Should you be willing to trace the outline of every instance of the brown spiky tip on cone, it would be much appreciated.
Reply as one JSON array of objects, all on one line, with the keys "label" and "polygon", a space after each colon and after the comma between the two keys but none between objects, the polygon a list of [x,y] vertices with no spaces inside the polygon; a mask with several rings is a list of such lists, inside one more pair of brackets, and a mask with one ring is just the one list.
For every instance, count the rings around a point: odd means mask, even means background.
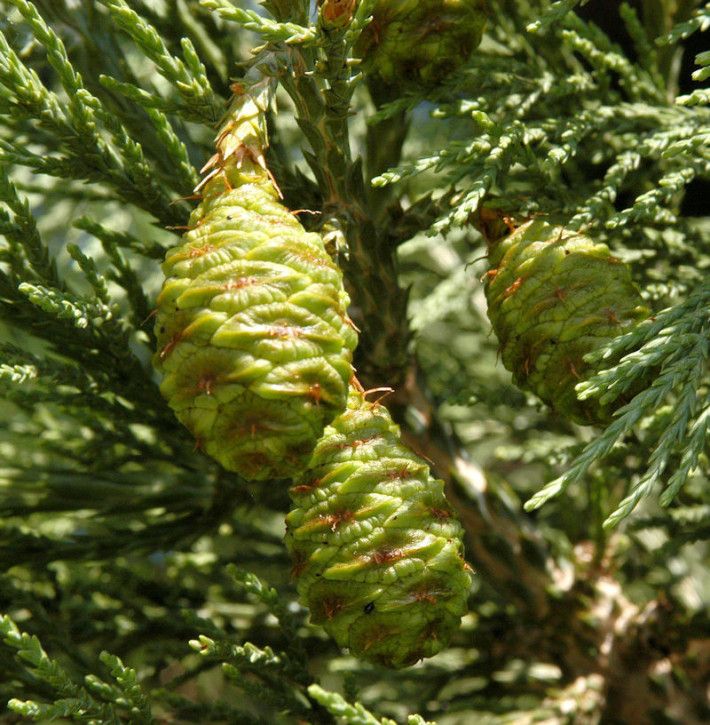
[{"label": "brown spiky tip on cone", "polygon": [[505,236],[489,238],[489,268],[485,284],[489,318],[499,341],[502,361],[519,387],[534,393],[555,410],[580,424],[606,424],[624,398],[605,406],[598,399],[578,400],[574,386],[595,372],[583,359],[585,355],[631,329],[650,314],[632,280],[629,268],[610,252],[605,244],[595,243],[590,237],[541,220],[526,223]]},{"label": "brown spiky tip on cone", "polygon": [[372,22],[363,32],[356,49],[363,61],[364,69],[373,79],[374,83],[383,83],[392,90],[400,91],[434,86],[467,61],[481,40],[487,17],[485,0],[380,0],[375,5]]},{"label": "brown spiky tip on cone", "polygon": [[406,667],[445,648],[467,610],[467,599],[471,582],[470,571],[463,558],[462,529],[445,498],[443,482],[432,477],[428,464],[402,444],[398,429],[384,406],[366,400],[363,393],[352,389],[346,410],[326,430],[305,473],[290,490],[294,506],[287,518],[286,542],[293,558],[293,572],[302,601],[310,608],[312,622],[322,625],[338,643],[359,657],[392,668]]},{"label": "brown spiky tip on cone", "polygon": [[348,300],[341,273],[326,251],[320,235],[308,233],[283,205],[264,163],[266,85],[236,85],[234,100],[216,142],[217,151],[203,171],[207,174],[199,189],[203,199],[191,216],[189,229],[179,244],[168,252],[162,268],[166,277],[159,298],[155,327],[158,347],[153,363],[162,375],[161,391],[180,421],[193,433],[200,448],[227,468],[251,480],[289,478],[303,470],[325,426],[345,408],[352,371],[351,358],[358,337],[347,314]]},{"label": "brown spiky tip on cone", "polygon": [[321,20],[325,26],[334,28],[343,27],[351,21],[358,4],[358,0],[319,0]]}]

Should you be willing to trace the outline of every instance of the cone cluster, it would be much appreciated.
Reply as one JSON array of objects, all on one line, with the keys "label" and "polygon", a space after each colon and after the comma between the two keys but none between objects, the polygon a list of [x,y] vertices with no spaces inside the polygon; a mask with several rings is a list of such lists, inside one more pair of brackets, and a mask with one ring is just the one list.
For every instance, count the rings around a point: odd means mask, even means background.
[{"label": "cone cluster", "polygon": [[287,519],[287,543],[293,555],[299,592],[311,609],[313,622],[322,623],[338,642],[360,656],[394,668],[409,665],[444,648],[465,612],[470,579],[462,554],[462,530],[444,499],[443,482],[433,479],[427,465],[401,443],[398,430],[383,405],[367,402],[352,373],[351,358],[358,337],[347,315],[348,299],[340,272],[327,253],[320,235],[308,233],[283,205],[262,157],[267,138],[263,115],[269,101],[267,81],[235,85],[235,95],[217,140],[217,151],[203,170],[207,175],[198,188],[200,200],[181,243],[169,251],[163,265],[165,280],[157,302],[155,367],[163,374],[161,391],[181,422],[194,434],[200,447],[224,466],[250,480],[292,478],[298,481],[291,489],[294,506]]},{"label": "cone cluster", "polygon": [[[338,643],[359,657],[397,669],[444,649],[465,611],[471,576],[463,557],[462,529],[446,501],[443,482],[433,478],[428,465],[405,445],[385,406],[367,399],[353,373],[351,362],[358,335],[346,312],[349,302],[339,268],[332,262],[319,235],[306,232],[285,206],[263,160],[267,141],[264,113],[269,103],[269,78],[238,85],[198,191],[200,200],[181,243],[168,252],[163,268],[166,278],[158,300],[155,365],[163,375],[161,390],[181,422],[191,430],[201,448],[227,468],[251,480],[293,478],[286,537],[299,593],[314,622],[322,625]],[[574,385],[592,372],[583,357],[649,315],[626,267],[602,243],[538,219],[503,235],[499,219],[487,227],[491,267],[485,279],[489,316],[500,343],[501,358],[516,382],[571,419],[581,423],[605,423],[614,411],[596,400],[578,401]],[[405,83],[432,84],[466,59],[479,42],[485,18],[480,0],[381,0],[360,48],[374,77],[390,89]],[[350,4],[324,4],[331,13]]]}]

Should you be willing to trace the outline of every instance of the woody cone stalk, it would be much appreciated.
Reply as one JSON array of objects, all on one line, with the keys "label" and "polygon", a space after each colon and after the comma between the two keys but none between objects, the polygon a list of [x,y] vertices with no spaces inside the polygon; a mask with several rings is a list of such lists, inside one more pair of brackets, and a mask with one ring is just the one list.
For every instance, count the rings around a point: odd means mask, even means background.
[{"label": "woody cone stalk", "polygon": [[198,190],[202,200],[191,216],[188,230],[179,244],[168,252],[162,269],[166,277],[158,301],[156,332],[158,347],[153,363],[163,375],[161,391],[181,422],[193,433],[200,447],[229,470],[253,480],[295,476],[305,466],[323,429],[346,405],[352,353],[358,338],[347,314],[348,299],[339,270],[327,253],[319,235],[306,232],[285,206],[263,160],[267,137],[264,115],[270,100],[273,80],[257,75],[233,86],[234,96],[216,141],[216,152],[202,171],[207,173]]}]

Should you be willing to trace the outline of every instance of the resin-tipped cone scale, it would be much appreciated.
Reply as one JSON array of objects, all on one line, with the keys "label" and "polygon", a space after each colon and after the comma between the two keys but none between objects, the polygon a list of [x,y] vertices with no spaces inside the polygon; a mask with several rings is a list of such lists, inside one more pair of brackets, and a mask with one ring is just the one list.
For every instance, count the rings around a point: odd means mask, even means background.
[{"label": "resin-tipped cone scale", "polygon": [[595,372],[582,358],[613,338],[628,331],[650,314],[625,264],[611,253],[608,247],[579,232],[568,231],[562,226],[537,220],[527,222],[506,236],[493,235],[488,241],[490,270],[485,278],[489,317],[500,344],[500,354],[504,365],[511,372],[517,385],[536,394],[546,403],[563,415],[581,424],[606,424],[623,400],[616,400],[610,405],[601,404],[598,399],[578,400],[574,386]]},{"label": "resin-tipped cone scale", "polygon": [[279,194],[265,166],[263,153],[267,142],[264,114],[269,102],[271,80],[267,78],[254,83],[234,84],[235,97],[216,141],[216,152],[203,171],[207,173],[198,190],[202,200],[190,218],[189,229],[179,244],[168,252],[162,268],[166,278],[158,299],[155,366],[164,375],[160,389],[179,419],[195,436],[198,446],[228,469],[252,480],[292,477],[304,468],[323,429],[346,405],[352,353],[358,338],[347,315],[348,297],[343,288],[342,275],[325,250],[320,235],[308,233],[280,201]]},{"label": "resin-tipped cone scale", "polygon": [[290,490],[295,507],[288,516],[286,542],[293,558],[293,572],[302,601],[309,607],[312,621],[323,626],[338,644],[357,656],[394,669],[411,665],[444,649],[466,612],[471,577],[463,556],[462,529],[445,499],[443,481],[434,479],[426,463],[401,443],[398,429],[384,406],[366,400],[363,392],[352,390],[347,409],[327,428],[304,475]]},{"label": "resin-tipped cone scale", "polygon": [[375,3],[372,21],[363,32],[356,49],[362,59],[365,71],[378,82],[392,89],[407,90],[433,86],[441,82],[447,75],[466,62],[474,49],[479,45],[486,21],[486,4],[484,0],[380,0]]}]

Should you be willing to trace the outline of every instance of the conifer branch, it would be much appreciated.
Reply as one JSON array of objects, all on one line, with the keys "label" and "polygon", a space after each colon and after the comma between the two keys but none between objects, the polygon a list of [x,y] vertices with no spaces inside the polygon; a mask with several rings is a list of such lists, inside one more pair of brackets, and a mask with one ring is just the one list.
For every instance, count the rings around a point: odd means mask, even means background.
[{"label": "conifer branch", "polygon": [[[6,167],[0,165],[0,199],[13,213],[12,226],[7,228],[4,235],[10,245],[8,251],[12,275],[22,279],[35,279],[54,285],[61,286],[54,261],[50,259],[47,248],[40,236],[35,219],[26,200],[21,199],[15,186],[8,176]],[[8,215],[3,210],[0,219],[10,220]]]},{"label": "conifer branch", "polygon": [[8,704],[9,710],[39,722],[60,717],[83,719],[86,715],[97,718],[102,722],[119,724],[120,720],[112,705],[103,703],[91,696],[85,688],[75,683],[60,665],[46,654],[37,638],[21,631],[7,615],[1,615],[0,620],[0,634],[5,645],[15,650],[20,661],[26,663],[36,677],[51,688],[52,694],[59,697],[52,705],[31,701],[11,700]]},{"label": "conifer branch", "polygon": [[[361,309],[356,321],[361,329],[361,356],[358,368],[363,379],[377,385],[384,380],[395,387],[402,381],[408,358],[409,334],[406,317],[406,292],[399,287],[393,243],[382,230],[375,227],[368,206],[360,160],[352,161],[348,124],[349,109],[353,93],[360,78],[353,71],[349,55],[370,14],[373,2],[361,2],[350,23],[333,29],[322,24],[320,37],[325,61],[318,61],[304,50],[290,50],[290,71],[280,79],[295,104],[299,124],[311,148],[306,158],[319,184],[324,200],[324,228],[331,226],[345,237],[349,252],[344,265],[355,303]],[[311,67],[317,68],[315,77],[311,72]]]},{"label": "conifer branch", "polygon": [[[1,619],[0,700],[11,718],[140,723],[169,719],[191,722],[395,722],[425,723],[440,717],[495,720],[707,718],[704,672],[697,662],[710,626],[697,593],[705,586],[702,557],[708,536],[707,473],[709,431],[707,221],[697,203],[710,176],[708,91],[687,82],[678,96],[676,59],[710,27],[710,5],[692,0],[647,0],[639,14],[624,2],[617,42],[584,17],[599,10],[599,2],[490,0],[486,40],[465,65],[434,89],[418,88],[371,111],[369,70],[352,49],[376,3],[323,2],[317,21],[306,0],[264,0],[263,11],[244,1],[0,0],[6,14],[0,22],[0,521],[0,608],[29,632]],[[267,161],[291,208],[325,211],[299,219],[322,234],[347,270],[363,339],[360,366],[373,385],[392,384],[408,368],[406,381],[388,402],[398,411],[408,443],[433,461],[466,530],[468,559],[477,572],[467,616],[450,649],[416,668],[391,674],[337,651],[297,603],[282,544],[286,486],[248,484],[209,461],[177,425],[159,395],[149,364],[157,267],[170,237],[150,224],[185,226],[189,203],[172,200],[195,186],[195,163],[207,156],[229,78],[247,59],[252,31],[267,45],[251,70],[281,84],[291,99],[268,111],[275,161]],[[660,312],[586,357],[594,372],[576,387],[580,398],[627,403],[604,431],[574,426],[517,389],[496,359],[497,340],[489,332],[481,280],[486,271],[485,247],[474,227],[482,207],[499,209],[511,225],[538,216],[607,244],[615,256],[629,263],[646,302]],[[693,80],[707,80],[708,57],[701,48]],[[520,501],[531,496],[528,507],[548,503],[528,517]],[[306,145],[307,179],[299,149]]]},{"label": "conifer branch", "polygon": [[597,396],[606,401],[613,400],[632,387],[635,382],[653,374],[653,382],[647,389],[639,393],[619,411],[617,419],[595,440],[589,444],[563,475],[546,486],[526,503],[526,510],[534,510],[582,478],[593,464],[607,455],[615,444],[643,417],[657,412],[672,393],[676,393],[675,412],[660,436],[649,461],[648,469],[604,524],[611,528],[627,517],[643,497],[649,494],[659,482],[677,447],[692,426],[692,444],[684,453],[683,465],[675,472],[663,497],[666,506],[684,484],[698,458],[707,434],[707,407],[699,407],[699,391],[708,384],[707,370],[710,347],[707,316],[702,313],[710,303],[710,288],[703,284],[683,303],[657,314],[653,320],[641,324],[637,328],[590,355],[589,359],[601,361],[630,349],[638,348],[622,358],[617,365],[602,371],[577,387],[581,399]]},{"label": "conifer branch", "polygon": [[85,216],[75,219],[74,226],[93,235],[106,245],[128,250],[149,258],[162,261],[165,255],[165,247],[152,240],[141,240],[130,234],[123,232],[115,232]]},{"label": "conifer branch", "polygon": [[201,7],[215,11],[222,19],[234,22],[248,30],[256,32],[266,40],[275,43],[281,43],[301,45],[313,45],[316,41],[316,33],[312,27],[306,27],[290,22],[276,22],[251,10],[240,9],[227,0],[200,0]]},{"label": "conifer branch", "polygon": [[[69,142],[73,152],[66,162],[67,166],[46,164],[29,154],[22,154],[17,146],[11,146],[14,150],[13,161],[27,164],[46,173],[75,176],[77,170],[88,179],[95,179],[97,171],[106,175],[119,192],[129,200],[155,213],[158,218],[175,221],[177,210],[170,207],[164,193],[154,181],[152,172],[145,159],[141,145],[133,140],[125,129],[84,86],[69,60],[63,42],[44,21],[33,4],[27,0],[7,0],[16,7],[30,26],[34,35],[47,51],[48,60],[54,69],[69,100],[66,115],[61,109],[62,105],[57,97],[42,87],[38,78],[22,68],[22,63],[4,39],[0,42],[0,52],[8,56],[10,91],[16,93],[19,104],[29,100],[33,111],[33,117],[70,132]],[[100,130],[101,125],[110,135],[114,146],[107,145]],[[49,111],[49,116],[42,113],[45,108]],[[16,84],[21,77],[24,85]]]},{"label": "conifer branch", "polygon": [[395,725],[395,721],[388,718],[378,718],[371,713],[359,703],[352,704],[348,702],[341,696],[337,693],[325,690],[318,685],[314,684],[308,688],[308,695],[324,707],[334,716],[342,719],[348,723],[354,725]]},{"label": "conifer branch", "polygon": [[182,42],[183,60],[170,53],[157,30],[137,13],[123,0],[100,0],[109,11],[114,22],[131,37],[138,46],[155,64],[160,74],[177,89],[184,104],[183,110],[188,118],[212,124],[218,120],[221,114],[222,104],[213,92],[204,67],[198,56],[192,43],[189,38],[183,38]]}]

